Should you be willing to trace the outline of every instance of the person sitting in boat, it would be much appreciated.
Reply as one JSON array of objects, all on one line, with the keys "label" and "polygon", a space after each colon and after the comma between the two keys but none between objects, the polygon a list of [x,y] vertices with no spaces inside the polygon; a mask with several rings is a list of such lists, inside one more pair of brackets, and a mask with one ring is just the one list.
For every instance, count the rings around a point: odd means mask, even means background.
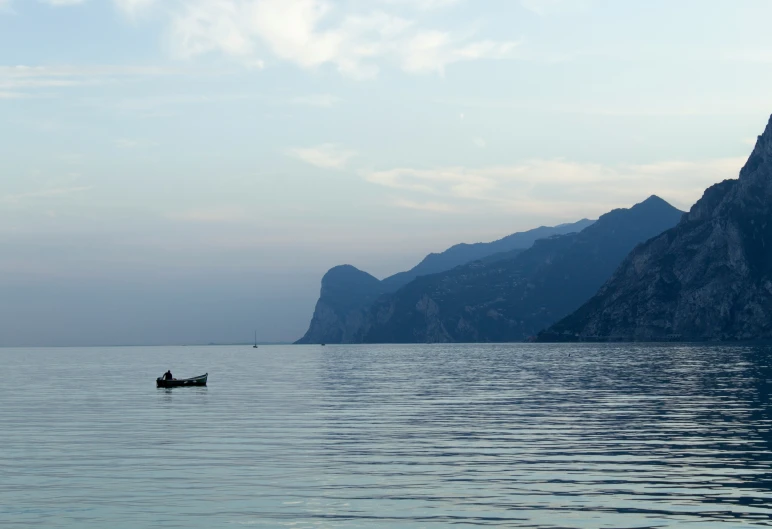
[{"label": "person sitting in boat", "polygon": [[163,380],[174,380],[173,376],[170,370],[166,370],[168,371],[163,375]]}]

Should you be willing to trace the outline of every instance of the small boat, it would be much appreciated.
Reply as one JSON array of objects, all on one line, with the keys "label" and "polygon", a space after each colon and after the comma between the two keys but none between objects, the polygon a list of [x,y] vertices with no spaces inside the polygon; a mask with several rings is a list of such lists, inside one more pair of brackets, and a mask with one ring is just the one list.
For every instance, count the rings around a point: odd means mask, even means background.
[{"label": "small boat", "polygon": [[256,336],[256,330],[255,333],[255,339],[254,343],[253,348],[258,348]]},{"label": "small boat", "polygon": [[207,384],[208,373],[197,377],[182,379],[165,380],[161,377],[157,378],[157,387],[162,388],[194,386],[206,386]]}]

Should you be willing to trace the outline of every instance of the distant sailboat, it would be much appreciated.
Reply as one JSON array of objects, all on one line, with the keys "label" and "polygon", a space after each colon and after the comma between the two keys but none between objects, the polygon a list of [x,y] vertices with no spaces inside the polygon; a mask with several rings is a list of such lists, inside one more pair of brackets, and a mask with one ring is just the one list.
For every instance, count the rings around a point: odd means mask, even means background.
[{"label": "distant sailboat", "polygon": [[255,332],[255,336],[253,348],[258,348],[256,337],[256,330]]}]

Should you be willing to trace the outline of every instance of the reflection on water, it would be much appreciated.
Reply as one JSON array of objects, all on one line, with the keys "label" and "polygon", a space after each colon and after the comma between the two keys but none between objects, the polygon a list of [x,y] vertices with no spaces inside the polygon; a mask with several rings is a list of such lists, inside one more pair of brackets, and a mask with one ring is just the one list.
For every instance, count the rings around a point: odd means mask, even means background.
[{"label": "reflection on water", "polygon": [[[559,527],[736,527],[772,524],[769,349],[740,346],[520,345],[387,346],[147,348],[0,350],[5,382],[0,388],[0,521],[14,527],[232,527],[442,527],[446,526]],[[156,389],[154,379],[170,367],[178,377],[210,372],[209,387]]]}]

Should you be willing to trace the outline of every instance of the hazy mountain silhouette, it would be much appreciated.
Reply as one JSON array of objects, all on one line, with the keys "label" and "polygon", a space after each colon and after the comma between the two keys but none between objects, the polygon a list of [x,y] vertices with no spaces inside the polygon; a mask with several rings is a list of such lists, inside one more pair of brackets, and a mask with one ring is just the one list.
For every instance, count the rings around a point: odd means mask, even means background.
[{"label": "hazy mountain silhouette", "polygon": [[553,227],[541,227],[523,232],[515,233],[494,242],[456,245],[439,254],[431,253],[411,270],[399,273],[380,281],[369,274],[349,265],[335,267],[326,273],[322,280],[321,292],[308,331],[297,343],[350,343],[360,339],[366,309],[382,294],[393,292],[418,277],[447,270],[483,258],[492,261],[512,258],[519,252],[532,246],[536,240],[555,235],[577,232],[593,224],[592,220],[583,219],[575,223],[564,224]]},{"label": "hazy mountain silhouette", "polygon": [[564,224],[553,227],[541,227],[524,232],[515,233],[501,239],[488,243],[458,244],[440,253],[431,253],[417,265],[409,271],[398,273],[383,280],[389,289],[396,290],[416,278],[421,276],[443,272],[464,264],[496,255],[500,258],[506,258],[508,252],[523,250],[531,247],[537,240],[556,235],[578,232],[595,222],[587,219],[583,219],[575,223]]},{"label": "hazy mountain silhouette", "polygon": [[417,342],[490,342],[523,341],[577,308],[594,294],[609,277],[633,247],[677,224],[683,213],[655,195],[647,200],[628,209],[618,209],[601,216],[599,220],[580,232],[539,240],[530,248],[511,259],[475,262],[441,273],[418,278],[391,295],[382,297],[369,309],[361,337],[362,342],[410,343]]},{"label": "hazy mountain silhouette", "polygon": [[541,340],[744,340],[772,338],[772,187],[772,119],[737,179],[725,181],[710,187],[677,226],[635,249],[598,293],[578,310],[541,335]]}]

